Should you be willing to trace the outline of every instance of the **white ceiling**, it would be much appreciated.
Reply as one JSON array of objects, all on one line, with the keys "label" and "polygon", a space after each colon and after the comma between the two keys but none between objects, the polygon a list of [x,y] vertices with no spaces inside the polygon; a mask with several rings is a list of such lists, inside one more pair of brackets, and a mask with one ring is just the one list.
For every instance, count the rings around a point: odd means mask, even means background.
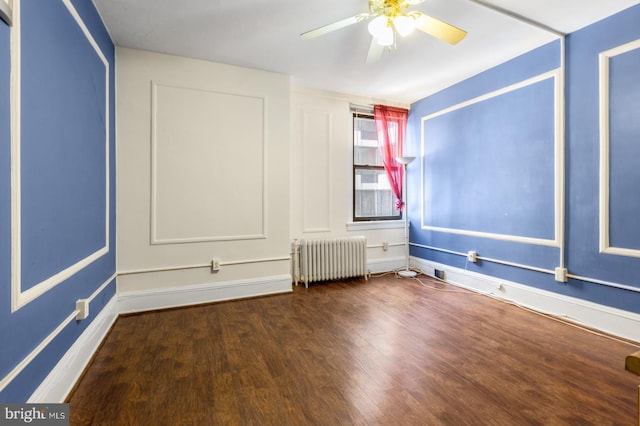
[{"label": "white ceiling", "polygon": [[[356,24],[311,40],[302,40],[299,35],[308,30],[367,11],[368,0],[93,0],[97,7],[116,45],[271,71],[291,75],[295,85],[408,104],[525,52],[555,39],[554,35],[484,7],[470,0],[427,0],[411,9],[418,10],[466,30],[469,35],[455,47],[417,31],[398,42],[396,51],[386,52],[381,61],[369,65],[365,63],[370,40],[365,23]],[[569,33],[640,2],[636,0],[491,0],[492,4],[533,20],[564,33]]]}]

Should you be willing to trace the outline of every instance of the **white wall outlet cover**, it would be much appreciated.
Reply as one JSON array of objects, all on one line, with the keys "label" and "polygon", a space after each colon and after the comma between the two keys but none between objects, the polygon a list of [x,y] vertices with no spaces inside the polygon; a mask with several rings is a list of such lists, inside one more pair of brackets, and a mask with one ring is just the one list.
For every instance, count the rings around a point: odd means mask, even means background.
[{"label": "white wall outlet cover", "polygon": [[213,258],[211,262],[211,268],[212,272],[218,272],[220,269],[220,259],[214,258]]},{"label": "white wall outlet cover", "polygon": [[78,312],[76,316],[76,320],[81,320],[86,319],[89,315],[89,300],[85,299],[79,299],[76,303],[76,309]]},{"label": "white wall outlet cover", "polygon": [[567,282],[567,276],[568,272],[566,268],[556,267],[555,270],[555,280],[559,282]]}]

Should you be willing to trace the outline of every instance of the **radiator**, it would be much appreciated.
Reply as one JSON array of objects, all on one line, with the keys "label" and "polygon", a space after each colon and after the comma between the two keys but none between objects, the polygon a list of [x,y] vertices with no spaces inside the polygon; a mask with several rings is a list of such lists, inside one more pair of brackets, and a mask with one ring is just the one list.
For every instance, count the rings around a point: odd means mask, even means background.
[{"label": "radiator", "polygon": [[333,280],[361,276],[367,278],[366,240],[363,236],[328,239],[308,239],[296,240],[294,244],[297,262],[294,266],[295,284],[302,281],[307,288],[309,282]]}]

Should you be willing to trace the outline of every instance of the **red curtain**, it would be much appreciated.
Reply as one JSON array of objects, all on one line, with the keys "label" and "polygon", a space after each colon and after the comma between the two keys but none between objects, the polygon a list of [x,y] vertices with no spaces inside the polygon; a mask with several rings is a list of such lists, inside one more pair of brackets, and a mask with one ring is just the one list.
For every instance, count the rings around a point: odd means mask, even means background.
[{"label": "red curtain", "polygon": [[404,208],[404,203],[402,200],[403,166],[394,159],[404,155],[403,147],[405,138],[408,110],[406,109],[382,105],[374,105],[374,116],[377,132],[379,145],[382,156],[384,167],[393,192],[396,198],[396,207],[402,212]]}]

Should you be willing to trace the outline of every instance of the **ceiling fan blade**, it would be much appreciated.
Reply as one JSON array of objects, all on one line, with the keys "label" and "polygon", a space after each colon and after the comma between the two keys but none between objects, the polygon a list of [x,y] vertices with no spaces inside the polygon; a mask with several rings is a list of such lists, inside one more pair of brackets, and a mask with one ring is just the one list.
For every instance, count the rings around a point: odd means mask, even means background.
[{"label": "ceiling fan blade", "polygon": [[419,12],[413,12],[412,14],[415,18],[415,27],[420,30],[430,35],[440,39],[453,45],[457,44],[459,42],[466,36],[467,32],[463,30],[437,19]]},{"label": "ceiling fan blade", "polygon": [[366,20],[370,17],[370,13],[363,13],[329,24],[325,25],[309,31],[302,33],[301,37],[306,40],[314,38],[325,34],[354,24]]},{"label": "ceiling fan blade", "polygon": [[384,46],[382,46],[378,43],[376,39],[372,37],[371,43],[369,49],[366,61],[367,64],[371,64],[376,62],[380,60],[382,56],[384,50]]}]

